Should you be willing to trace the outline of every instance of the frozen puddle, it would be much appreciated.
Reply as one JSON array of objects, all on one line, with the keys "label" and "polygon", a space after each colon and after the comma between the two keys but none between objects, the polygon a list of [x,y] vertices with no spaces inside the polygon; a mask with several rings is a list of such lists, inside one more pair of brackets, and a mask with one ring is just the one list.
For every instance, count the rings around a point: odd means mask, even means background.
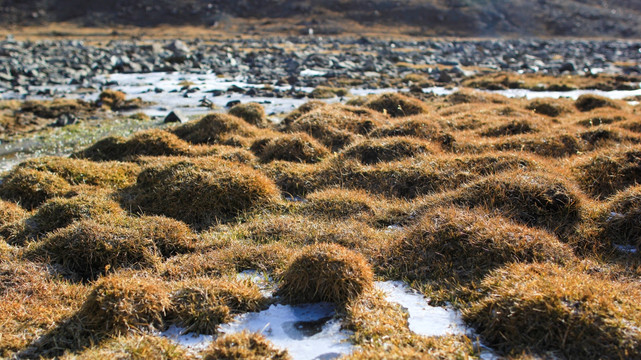
[{"label": "frozen puddle", "polygon": [[214,339],[214,335],[207,335],[191,333],[183,334],[184,329],[172,325],[165,331],[160,333],[160,335],[169,339],[183,346],[192,351],[197,352],[205,350]]},{"label": "frozen puddle", "polygon": [[293,359],[307,360],[316,359],[320,360],[333,359],[352,352],[354,347],[348,340],[350,333],[341,329],[340,319],[333,318],[335,314],[335,306],[328,303],[318,303],[293,306],[277,304],[271,306],[266,310],[256,313],[249,313],[239,316],[234,322],[222,325],[220,329],[220,333],[235,333],[246,331],[260,333],[276,346],[287,350]]},{"label": "frozen puddle", "polygon": [[376,287],[387,295],[386,299],[390,302],[396,303],[405,308],[409,315],[409,327],[411,331],[417,334],[427,336],[437,336],[453,334],[467,334],[467,328],[462,320],[459,312],[453,309],[430,306],[424,296],[408,287],[406,284],[400,281],[389,281],[387,282],[377,282]]}]

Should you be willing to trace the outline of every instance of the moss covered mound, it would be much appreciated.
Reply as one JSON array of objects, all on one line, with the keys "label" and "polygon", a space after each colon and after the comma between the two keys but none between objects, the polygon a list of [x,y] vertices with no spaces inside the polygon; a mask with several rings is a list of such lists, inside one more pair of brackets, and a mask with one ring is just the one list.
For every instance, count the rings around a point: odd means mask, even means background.
[{"label": "moss covered mound", "polygon": [[396,93],[385,93],[387,94],[382,94],[372,99],[365,104],[365,106],[371,109],[387,114],[392,117],[402,117],[416,115],[426,113],[428,112],[425,104],[417,99]]},{"label": "moss covered mound", "polygon": [[575,269],[566,268],[551,264],[514,264],[494,272],[483,281],[480,290],[483,296],[464,311],[464,319],[471,324],[489,345],[510,355],[526,352],[543,355],[551,351],[569,359],[613,359],[641,357],[641,334],[639,330],[641,323],[641,307],[638,301],[641,295],[637,286],[605,280],[585,274]]},{"label": "moss covered mound", "polygon": [[232,115],[215,113],[207,115],[198,121],[190,122],[173,129],[173,133],[179,137],[193,144],[210,144],[223,143],[231,136],[252,137],[259,133],[261,130],[248,123],[242,119]]},{"label": "moss covered mound", "polygon": [[163,328],[163,320],[171,304],[170,293],[164,283],[158,279],[126,272],[119,274],[115,274],[101,279],[92,289],[78,314],[83,324],[93,331],[113,335],[123,335],[131,330],[158,329]]},{"label": "moss covered mound", "polygon": [[281,283],[276,293],[289,303],[332,302],[343,305],[354,299],[373,285],[373,274],[371,268],[362,255],[335,244],[321,244],[307,246],[303,251],[290,265],[282,276]]},{"label": "moss covered mound", "polygon": [[157,266],[160,260],[158,250],[154,242],[140,234],[136,229],[101,224],[91,220],[85,220],[71,224],[67,227],[51,233],[30,253],[33,257],[45,259],[55,264],[59,264],[76,274],[83,279],[94,279],[110,271],[123,268],[132,268],[137,269],[153,267]]},{"label": "moss covered mound", "polygon": [[580,95],[575,102],[575,107],[579,110],[583,112],[590,111],[598,108],[607,107],[618,109],[619,107],[615,102],[608,98],[596,95],[590,94]]},{"label": "moss covered mound", "polygon": [[324,157],[329,155],[329,150],[323,145],[305,133],[297,133],[293,134],[287,134],[267,139],[259,139],[252,144],[252,149],[263,162],[269,162],[274,160],[278,160],[298,162],[314,163],[319,161]]},{"label": "moss covered mound", "polygon": [[248,123],[255,126],[260,127],[266,127],[270,122],[267,120],[265,111],[262,105],[254,102],[250,102],[236,105],[231,108],[228,113],[244,120]]},{"label": "moss covered mound", "polygon": [[216,222],[230,220],[242,212],[269,205],[277,200],[279,192],[273,182],[259,172],[245,165],[221,160],[201,164],[185,161],[167,161],[145,167],[138,177],[136,185],[128,190],[129,202],[132,209],[138,209],[149,214],[163,215],[177,219],[196,227],[206,227]]},{"label": "moss covered mound", "polygon": [[74,154],[74,158],[89,159],[94,161],[123,160],[128,160],[140,156],[183,156],[202,154],[207,152],[207,149],[202,147],[194,147],[189,144],[175,135],[166,131],[157,129],[153,129],[136,133],[128,139],[124,139],[119,137],[109,137],[101,140],[81,151]]},{"label": "moss covered mound", "polygon": [[203,354],[203,360],[290,360],[291,358],[286,350],[282,350],[277,348],[261,335],[256,333],[240,332],[242,333],[231,334],[222,336],[215,340]]},{"label": "moss covered mound", "polygon": [[474,207],[485,207],[489,209],[497,209],[504,216],[530,226],[541,227],[553,232],[562,237],[575,226],[580,219],[581,201],[577,192],[565,181],[543,173],[517,171],[491,176],[465,186],[456,192],[453,201],[459,205]]},{"label": "moss covered mound", "polygon": [[37,207],[47,200],[57,196],[62,196],[71,190],[70,184],[61,177],[55,174],[49,172],[23,168],[15,168],[5,177],[0,185],[0,197],[9,200],[17,202],[26,209],[33,209]]},{"label": "moss covered mound", "polygon": [[91,185],[105,187],[121,188],[132,184],[135,180],[140,169],[138,165],[133,163],[112,161],[96,162],[87,160],[50,156],[33,159],[28,160],[17,166],[20,168],[31,169],[41,171],[47,171],[58,175],[63,178],[72,185]]},{"label": "moss covered mound", "polygon": [[342,156],[349,158],[355,159],[364,164],[373,164],[381,162],[388,162],[401,160],[405,158],[412,157],[423,154],[432,154],[438,151],[428,143],[406,137],[391,137],[380,139],[369,139],[356,143],[341,151]]},{"label": "moss covered mound", "polygon": [[576,160],[573,169],[575,179],[582,190],[597,198],[605,198],[610,196],[619,191],[641,182],[641,147],[634,147],[621,150],[613,150],[601,152],[594,155]]},{"label": "moss covered mound", "polygon": [[173,320],[188,331],[204,334],[215,334],[218,325],[230,321],[235,314],[260,311],[267,301],[262,295],[258,287],[252,283],[220,279],[198,278],[181,285],[179,289],[172,293],[172,308],[171,312]]},{"label": "moss covered mound", "polygon": [[572,261],[574,257],[572,250],[548,232],[519,225],[501,217],[494,216],[484,210],[467,210],[456,208],[436,208],[423,216],[419,223],[393,245],[390,252],[390,267],[400,277],[440,284],[444,282],[451,284],[463,284],[479,280],[489,272],[512,262],[541,262],[548,261],[562,264]]}]

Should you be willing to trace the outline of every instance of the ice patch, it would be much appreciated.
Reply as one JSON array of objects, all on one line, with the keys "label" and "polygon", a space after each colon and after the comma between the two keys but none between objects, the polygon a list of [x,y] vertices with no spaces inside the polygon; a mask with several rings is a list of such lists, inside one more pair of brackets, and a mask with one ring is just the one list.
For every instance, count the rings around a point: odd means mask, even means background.
[{"label": "ice patch", "polygon": [[417,334],[427,336],[438,336],[452,334],[466,334],[468,330],[463,321],[458,311],[446,308],[430,306],[424,296],[408,287],[406,284],[400,281],[388,281],[386,282],[376,282],[376,287],[386,293],[388,302],[397,303],[407,310],[409,317],[409,329]]},{"label": "ice patch", "polygon": [[317,77],[324,76],[328,73],[326,71],[322,71],[313,69],[305,69],[300,72],[300,76],[305,77]]},{"label": "ice patch", "polygon": [[230,334],[245,331],[260,333],[276,346],[287,350],[293,359],[301,360],[322,359],[333,359],[352,352],[355,347],[348,342],[350,332],[341,329],[340,320],[333,318],[335,311],[334,305],[328,303],[301,304],[295,306],[276,304],[271,306],[262,312],[242,314],[232,323],[220,325],[219,332]]},{"label": "ice patch", "polygon": [[633,254],[637,253],[638,251],[635,245],[626,245],[614,244],[615,249],[621,252]]},{"label": "ice patch", "polygon": [[192,351],[197,352],[204,350],[210,345],[214,338],[212,335],[206,335],[191,333],[183,334],[184,330],[185,329],[172,325],[165,331],[160,333],[159,335],[167,338],[187,348]]},{"label": "ice patch", "polygon": [[275,285],[271,278],[266,273],[254,270],[246,270],[237,274],[237,279],[242,280],[250,281],[258,286],[263,296],[268,297],[272,296],[274,289]]}]

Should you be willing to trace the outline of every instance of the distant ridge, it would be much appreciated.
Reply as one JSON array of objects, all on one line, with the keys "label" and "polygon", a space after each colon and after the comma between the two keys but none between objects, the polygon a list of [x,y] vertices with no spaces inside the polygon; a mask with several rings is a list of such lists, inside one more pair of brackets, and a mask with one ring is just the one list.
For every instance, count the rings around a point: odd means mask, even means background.
[{"label": "distant ridge", "polygon": [[85,26],[99,26],[132,25],[144,27],[163,24],[211,26],[222,20],[255,18],[260,19],[291,19],[294,25],[302,29],[313,24],[321,33],[334,34],[340,33],[350,27],[340,25],[355,21],[364,26],[397,26],[402,25],[415,28],[417,33],[430,35],[481,36],[555,36],[641,38],[641,0],[402,0],[319,0],[297,1],[273,0],[241,0],[237,1],[219,0],[108,0],[97,1],[75,0],[0,0],[0,25],[40,25],[52,22],[70,21]]}]

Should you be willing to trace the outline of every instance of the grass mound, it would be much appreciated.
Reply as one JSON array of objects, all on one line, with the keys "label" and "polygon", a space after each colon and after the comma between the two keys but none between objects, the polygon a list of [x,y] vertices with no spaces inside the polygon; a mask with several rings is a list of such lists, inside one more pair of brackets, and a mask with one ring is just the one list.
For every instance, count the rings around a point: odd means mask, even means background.
[{"label": "grass mound", "polygon": [[49,234],[35,249],[31,250],[30,255],[36,258],[42,258],[54,264],[59,264],[78,275],[82,279],[94,279],[110,271],[123,268],[131,268],[138,269],[158,266],[159,260],[159,252],[154,242],[140,234],[136,229],[100,224],[92,220],[84,220]]},{"label": "grass mound", "polygon": [[282,276],[281,283],[276,294],[280,296],[286,301],[292,303],[331,302],[343,305],[354,299],[373,285],[373,273],[367,261],[359,254],[335,244],[318,244],[306,247],[303,251],[290,265]]},{"label": "grass mound", "polygon": [[426,105],[424,103],[417,99],[396,93],[385,93],[387,94],[382,94],[372,99],[365,104],[365,107],[387,114],[392,117],[403,117],[421,114],[428,112]]},{"label": "grass mound", "polygon": [[159,329],[163,328],[163,320],[171,304],[170,293],[165,284],[157,279],[125,272],[120,274],[116,274],[103,278],[97,283],[89,294],[78,314],[85,326],[94,331],[112,335],[123,335],[132,330]]},{"label": "grass mound", "polygon": [[526,225],[544,228],[562,237],[575,226],[580,219],[581,201],[576,191],[565,182],[552,176],[540,173],[531,173],[518,171],[505,173],[485,178],[460,188],[453,197],[454,202],[463,206],[478,207],[484,207],[497,210],[503,215]]},{"label": "grass mound", "polygon": [[82,159],[89,159],[94,161],[125,160],[130,160],[135,157],[140,156],[176,156],[202,154],[206,153],[207,148],[201,147],[194,147],[189,144],[175,135],[166,131],[157,129],[153,129],[145,131],[139,132],[128,139],[124,139],[119,137],[109,137],[101,140],[81,151],[74,154],[74,157]]},{"label": "grass mound", "polygon": [[129,202],[132,209],[138,209],[149,214],[164,215],[179,220],[196,227],[206,227],[218,221],[226,221],[232,219],[242,212],[265,206],[275,202],[278,198],[279,192],[273,182],[259,172],[245,165],[220,160],[199,165],[194,162],[184,161],[169,161],[145,167],[138,177],[136,185],[129,189],[127,196],[131,196]]},{"label": "grass mound", "polygon": [[255,126],[260,127],[266,127],[269,123],[266,117],[265,109],[260,104],[253,102],[234,105],[228,112],[229,114],[237,117],[242,119],[248,123]]},{"label": "grass mound", "polygon": [[584,158],[578,159],[572,167],[575,179],[582,190],[591,195],[597,198],[606,198],[621,190],[641,182],[641,147],[633,147],[621,150],[612,150],[600,152],[595,155]]},{"label": "grass mound", "polygon": [[349,90],[344,88],[340,88],[324,86],[318,86],[309,94],[309,98],[314,99],[330,99],[336,97],[343,97],[349,95]]},{"label": "grass mound", "polygon": [[525,134],[523,135],[518,135],[496,142],[493,147],[497,150],[502,151],[527,151],[541,156],[557,158],[567,157],[578,153],[583,149],[576,136],[568,134],[557,134],[545,136],[537,134]]},{"label": "grass mound", "polygon": [[215,334],[217,325],[230,321],[234,314],[259,311],[267,302],[256,285],[252,283],[220,279],[198,278],[187,282],[172,294],[172,317],[176,323],[185,328],[187,332],[194,332],[202,334]]},{"label": "grass mound", "polygon": [[278,160],[298,162],[314,163],[319,161],[329,154],[329,150],[323,145],[305,133],[297,133],[293,134],[287,134],[268,139],[260,139],[254,142],[252,149],[260,158],[262,162],[269,162],[274,160]]},{"label": "grass mound", "polygon": [[605,359],[636,358],[641,356],[641,334],[639,330],[641,309],[638,300],[641,295],[638,286],[604,280],[570,269],[551,264],[514,264],[494,272],[482,282],[481,289],[483,296],[464,312],[464,317],[492,347],[511,355],[527,352],[541,355],[552,352],[571,359]]},{"label": "grass mound", "polygon": [[207,115],[199,120],[182,125],[173,129],[173,133],[182,139],[193,144],[209,144],[224,143],[231,136],[252,137],[260,133],[260,130],[242,119],[232,115],[215,113]]},{"label": "grass mound", "polygon": [[326,105],[326,103],[321,101],[315,100],[311,100],[298,107],[297,109],[291,112],[283,119],[282,123],[287,126],[297,119],[313,110],[317,109]]},{"label": "grass mound", "polygon": [[619,107],[615,102],[605,97],[600,96],[591,94],[580,95],[575,102],[575,106],[579,111],[584,112],[590,111],[599,108],[608,107],[618,109]]},{"label": "grass mound", "polygon": [[530,121],[526,120],[513,120],[506,123],[497,126],[491,127],[481,132],[481,136],[492,137],[498,137],[515,135],[524,134],[535,133],[539,131]]},{"label": "grass mound", "polygon": [[0,228],[6,225],[16,222],[25,218],[28,214],[23,208],[16,204],[8,201],[0,200]]},{"label": "grass mound", "polygon": [[88,112],[94,110],[93,105],[82,100],[70,99],[57,99],[50,101],[25,101],[21,106],[20,111],[22,112],[31,113],[40,118],[54,119],[64,114],[76,114],[80,112]]},{"label": "grass mound", "polygon": [[133,184],[140,169],[138,165],[132,163],[116,162],[95,162],[87,160],[49,156],[28,160],[17,166],[20,168],[31,169],[41,171],[47,171],[59,175],[72,185],[80,185],[84,184],[105,187],[121,188]]},{"label": "grass mound", "polygon": [[600,215],[597,221],[598,231],[597,240],[606,245],[612,246],[613,244],[620,245],[630,245],[637,249],[637,253],[641,252],[641,186],[637,185],[620,192],[610,200],[604,210]]},{"label": "grass mound", "polygon": [[313,192],[307,196],[308,203],[304,205],[305,210],[319,216],[327,216],[337,218],[344,218],[366,213],[373,213],[378,204],[378,200],[365,191],[361,190],[355,190],[332,188]]},{"label": "grass mound", "polygon": [[37,207],[47,200],[57,196],[62,196],[71,190],[70,184],[61,177],[55,174],[49,172],[23,168],[18,168],[14,169],[5,177],[0,185],[0,197],[17,202],[26,209],[33,209]]},{"label": "grass mound", "polygon": [[135,218],[129,218],[129,223],[128,227],[135,229],[143,236],[153,242],[162,256],[167,258],[179,254],[191,252],[195,250],[198,244],[198,238],[184,222],[162,216],[143,216]]},{"label": "grass mound", "polygon": [[77,354],[67,353],[59,357],[60,360],[95,360],[108,359],[131,360],[192,360],[197,358],[185,348],[171,340],[165,337],[142,334],[128,334],[125,336],[115,337],[97,346],[84,350]]},{"label": "grass mound", "polygon": [[433,209],[423,216],[419,223],[411,229],[407,235],[397,241],[390,249],[392,272],[398,272],[397,276],[414,280],[426,281],[437,284],[464,284],[479,280],[491,271],[512,262],[541,262],[548,261],[562,264],[575,259],[572,251],[567,245],[560,243],[556,237],[544,231],[516,224],[501,217],[494,216],[482,210],[469,210],[442,207]]},{"label": "grass mound", "polygon": [[115,90],[108,89],[101,92],[98,99],[97,104],[99,105],[115,111],[136,109],[142,107],[143,104],[141,98],[131,99],[126,99],[126,94],[123,92]]},{"label": "grass mound", "polygon": [[225,335],[216,339],[203,354],[203,360],[290,360],[291,358],[286,350],[281,350],[275,347],[260,334],[254,333],[241,332],[241,333]]},{"label": "grass mound", "polygon": [[501,104],[507,102],[507,98],[501,95],[486,93],[470,89],[463,88],[447,96],[447,101],[452,104],[457,105],[457,104],[478,103],[490,103]]},{"label": "grass mound", "polygon": [[571,112],[572,110],[566,106],[564,101],[548,99],[538,99],[530,102],[526,107],[526,109],[533,111],[538,114],[540,114],[551,117],[557,117]]},{"label": "grass mound", "polygon": [[347,158],[355,159],[364,164],[373,164],[383,162],[397,161],[405,158],[412,157],[422,154],[432,154],[438,151],[434,147],[429,144],[419,140],[406,137],[390,137],[392,138],[372,139],[367,139],[354,144],[341,151],[341,155]]}]

